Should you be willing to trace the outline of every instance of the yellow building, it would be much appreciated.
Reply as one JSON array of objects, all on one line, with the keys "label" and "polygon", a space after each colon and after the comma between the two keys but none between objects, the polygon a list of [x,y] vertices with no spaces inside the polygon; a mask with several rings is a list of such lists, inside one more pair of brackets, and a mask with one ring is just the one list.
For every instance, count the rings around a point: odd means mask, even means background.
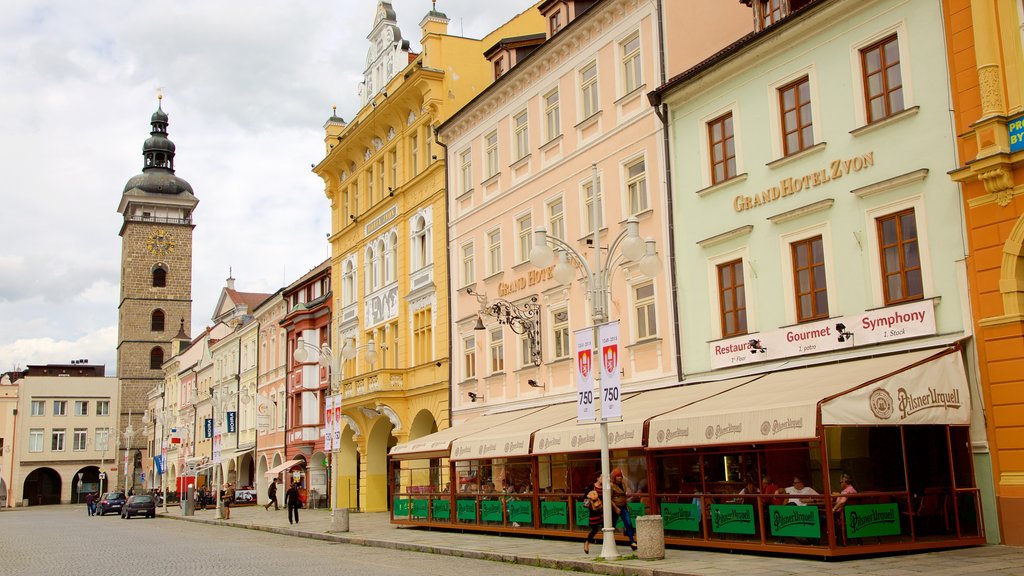
[{"label": "yellow building", "polygon": [[363,106],[349,123],[333,115],[325,126],[326,157],[313,170],[323,179],[332,214],[332,273],[335,319],[330,340],[343,361],[340,393],[344,402],[336,484],[338,506],[370,511],[388,510],[387,452],[393,445],[420,437],[449,426],[450,401],[448,271],[447,266],[445,152],[435,140],[434,129],[488,86],[494,73],[483,53],[501,39],[543,31],[544,21],[533,6],[481,40],[447,35],[447,15],[432,10],[420,21],[422,53],[411,53],[401,35],[391,3],[380,0],[370,36],[365,77],[359,88]]}]

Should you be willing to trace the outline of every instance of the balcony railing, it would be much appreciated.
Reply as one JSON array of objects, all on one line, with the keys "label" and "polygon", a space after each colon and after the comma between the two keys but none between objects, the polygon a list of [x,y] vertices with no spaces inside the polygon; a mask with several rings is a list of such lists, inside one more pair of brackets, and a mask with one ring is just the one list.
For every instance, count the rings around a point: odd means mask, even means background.
[{"label": "balcony railing", "polygon": [[403,391],[407,390],[406,377],[407,369],[387,368],[382,368],[347,379],[342,382],[342,394],[345,399],[357,398],[366,395],[384,392]]}]

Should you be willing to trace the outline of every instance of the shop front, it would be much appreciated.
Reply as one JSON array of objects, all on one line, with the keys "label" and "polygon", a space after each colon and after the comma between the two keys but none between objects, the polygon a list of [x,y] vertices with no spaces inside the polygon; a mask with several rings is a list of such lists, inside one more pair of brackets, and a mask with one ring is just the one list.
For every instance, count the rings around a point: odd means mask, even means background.
[{"label": "shop front", "polygon": [[[624,473],[632,517],[660,513],[668,544],[824,556],[836,556],[984,544],[984,533],[979,492],[974,480],[969,436],[970,402],[959,345],[785,370],[725,380],[633,393],[623,400],[623,421],[608,425],[611,465]],[[467,423],[398,447],[391,452],[392,477],[396,480],[392,517],[395,524],[582,537],[588,528],[583,496],[600,471],[597,426],[575,424],[575,403],[481,416]],[[415,479],[437,479],[436,483],[418,484]]]}]

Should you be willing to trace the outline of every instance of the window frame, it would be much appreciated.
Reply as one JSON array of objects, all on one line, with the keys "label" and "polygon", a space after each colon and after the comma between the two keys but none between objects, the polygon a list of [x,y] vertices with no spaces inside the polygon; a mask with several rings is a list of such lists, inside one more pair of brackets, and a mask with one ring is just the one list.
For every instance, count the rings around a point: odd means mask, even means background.
[{"label": "window frame", "polygon": [[[916,209],[912,206],[874,218],[875,219],[878,251],[879,257],[882,297],[886,306],[890,306],[924,299],[924,276],[920,242],[919,225]],[[892,220],[896,222],[896,244],[886,244],[884,238],[883,221]],[[914,236],[912,241],[904,241],[902,217],[910,214],[914,220]],[[897,247],[898,263],[898,268],[894,273],[888,270],[885,250],[890,247]],[[887,279],[891,276],[898,276],[900,280],[900,286],[903,296],[895,298],[890,295]],[[917,267],[906,265],[904,261],[905,252],[904,247],[911,244],[917,255]],[[920,293],[908,295],[908,275],[915,272],[918,276],[917,280],[920,287]]]},{"label": "window frame", "polygon": [[[623,84],[623,94],[629,94],[644,85],[643,78],[642,55],[642,44],[639,30],[635,30],[622,40],[618,44],[620,51],[620,62]],[[628,49],[628,45],[635,41],[636,45],[634,49]]]},{"label": "window frame", "polygon": [[501,228],[496,228],[491,230],[486,234],[488,245],[488,257],[489,275],[497,274],[503,271],[501,244]]},{"label": "window frame", "polygon": [[472,174],[472,149],[467,149],[459,154],[461,186],[460,193],[465,194],[469,192],[473,189]]},{"label": "window frame", "polygon": [[496,176],[499,172],[500,168],[499,164],[498,137],[498,133],[496,129],[488,133],[484,136],[485,166],[487,170],[486,179]]},{"label": "window frame", "polygon": [[[900,21],[890,26],[876,31],[869,36],[865,36],[851,46],[849,55],[850,59],[852,88],[859,96],[854,98],[856,123],[859,128],[874,124],[910,111],[916,107],[914,97],[912,65],[909,46],[911,42],[906,30],[905,22]],[[893,37],[896,37],[898,49],[903,106],[902,111],[893,113],[874,122],[867,120],[870,116],[866,99],[867,88],[865,83],[862,50],[866,49]]]},{"label": "window frame", "polygon": [[462,338],[463,354],[463,380],[469,380],[476,378],[476,350],[475,335],[471,334]]},{"label": "window frame", "polygon": [[[816,142],[814,122],[816,116],[812,105],[813,101],[810,75],[804,75],[777,88],[776,89],[779,114],[778,119],[780,130],[783,157],[788,157],[813,147]],[[792,130],[786,120],[786,116],[788,111],[793,111],[796,123]],[[797,137],[797,145],[796,149],[790,149],[787,136],[794,133]],[[794,107],[786,108],[786,94],[790,92],[794,93]],[[802,111],[806,107],[810,118],[805,124],[801,116]],[[806,86],[806,101],[801,100],[801,86]],[[810,142],[805,141],[805,131],[810,131]]]},{"label": "window frame", "polygon": [[87,428],[73,428],[72,447],[72,452],[81,452],[86,450],[88,434]]},{"label": "window frame", "polygon": [[51,441],[50,452],[64,452],[66,448],[66,429],[62,428],[56,428],[51,430]]},{"label": "window frame", "polygon": [[[790,268],[794,288],[796,319],[799,324],[829,319],[828,286],[827,270],[825,266],[827,262],[824,239],[822,235],[816,235],[790,242],[791,262]],[[808,266],[799,266],[797,262],[798,258],[798,250],[802,247],[806,247],[808,258]],[[805,296],[809,296],[810,310],[808,315],[804,316],[800,300]],[[807,271],[808,287],[805,291],[800,288],[799,277],[802,271]],[[821,269],[821,274],[824,279],[824,286],[819,287],[815,279],[817,267]],[[814,260],[815,243],[820,244],[821,259],[819,263]],[[820,293],[824,293],[825,310],[819,310],[817,297]]]},{"label": "window frame", "polygon": [[109,449],[109,427],[99,427],[94,430],[94,451],[104,452]]},{"label": "window frame", "polygon": [[462,266],[462,272],[463,286],[467,286],[476,282],[475,267],[475,245],[473,241],[469,241],[461,246]]},{"label": "window frame", "polygon": [[[565,240],[565,198],[561,195],[549,200],[545,205],[547,210],[548,222],[548,234],[553,237],[563,240]],[[559,208],[558,212],[552,211],[555,206]]]},{"label": "window frame", "polygon": [[591,221],[592,217],[592,200],[595,196],[593,190],[596,186],[596,197],[598,217],[597,226],[598,231],[604,228],[605,220],[603,201],[603,188],[600,174],[596,179],[589,178],[580,184],[582,215],[582,230],[586,236],[594,234],[594,222]]},{"label": "window frame", "polygon": [[155,309],[151,314],[151,323],[150,330],[153,332],[164,332],[166,325],[166,316],[162,309]]},{"label": "window frame", "polygon": [[167,278],[168,272],[165,266],[161,265],[156,265],[152,271],[152,287],[162,288],[167,286]]},{"label": "window frame", "polygon": [[30,416],[45,416],[45,400],[31,400],[30,409]]},{"label": "window frame", "polygon": [[[716,275],[716,299],[718,303],[720,335],[721,338],[730,338],[750,333],[748,308],[747,303],[746,270],[745,259],[741,256],[724,262],[714,264]],[[723,285],[722,272],[726,267],[730,268],[733,280],[732,285],[727,287]],[[737,317],[735,321],[736,329],[731,331],[727,330],[727,317],[731,314]],[[733,308],[731,312],[726,310],[726,293],[732,293],[730,298]],[[742,299],[737,294],[738,289],[742,289]],[[738,319],[742,313],[742,322]],[[739,275],[737,276],[737,265],[739,269]],[[735,282],[738,277],[739,283]]]},{"label": "window frame", "polygon": [[88,416],[88,409],[89,401],[85,400],[76,400],[74,406],[74,416]]},{"label": "window frame", "polygon": [[51,402],[52,406],[52,416],[67,416],[67,400],[54,400]]},{"label": "window frame", "polygon": [[[631,286],[631,294],[633,298],[633,307],[634,333],[637,341],[652,339],[659,337],[657,306],[657,290],[653,278]],[[650,288],[650,296],[641,295],[639,291]],[[643,326],[648,327],[645,333],[640,332]]]},{"label": "window frame", "polygon": [[514,151],[514,162],[521,160],[530,154],[529,135],[529,118],[528,109],[524,109],[512,116]]},{"label": "window frame", "polygon": [[551,325],[552,359],[557,360],[571,357],[573,353],[573,346],[569,329],[569,312],[567,306],[562,305],[551,310]]},{"label": "window frame", "polygon": [[109,410],[110,404],[110,400],[97,400],[95,410],[95,416],[109,416],[110,414]]},{"label": "window frame", "polygon": [[[560,95],[558,87],[544,94],[543,99],[544,111],[545,119],[546,141],[549,142],[562,135],[560,120]],[[552,95],[554,99],[552,103]]]},{"label": "window frame", "polygon": [[488,358],[489,374],[494,375],[505,371],[504,358],[504,331],[500,324],[499,326],[488,330],[489,347]]},{"label": "window frame", "polygon": [[529,259],[533,243],[533,234],[532,213],[527,213],[519,216],[516,220],[517,243],[518,253],[518,264],[526,263]]},{"label": "window frame", "polygon": [[[599,79],[597,60],[593,60],[582,66],[579,70],[578,75],[580,102],[581,121],[585,120],[595,115],[600,111]],[[592,71],[592,76],[587,74]]]},{"label": "window frame", "polygon": [[[732,109],[705,123],[707,138],[710,184],[715,185],[729,180],[738,176],[735,131],[735,119]],[[714,125],[721,125],[722,138],[717,141],[714,136]],[[721,162],[716,162],[716,150],[721,146],[723,158]],[[716,174],[717,165],[723,165],[723,178],[718,178]],[[732,142],[732,156],[728,155],[728,144]]]},{"label": "window frame", "polygon": [[[633,158],[623,164],[623,175],[627,192],[627,200],[629,213],[634,216],[641,213],[645,212],[651,208],[647,188],[647,179],[646,158],[642,154],[641,156]],[[639,165],[643,168],[641,174],[631,176],[631,170]]]},{"label": "window frame", "polygon": [[28,451],[31,453],[40,453],[44,451],[44,445],[45,430],[42,428],[33,428],[29,430],[29,447]]}]

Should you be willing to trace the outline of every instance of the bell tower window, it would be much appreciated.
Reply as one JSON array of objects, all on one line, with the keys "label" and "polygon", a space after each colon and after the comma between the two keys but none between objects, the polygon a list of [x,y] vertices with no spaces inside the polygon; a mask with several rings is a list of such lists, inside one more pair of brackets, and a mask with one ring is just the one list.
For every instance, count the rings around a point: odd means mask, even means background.
[{"label": "bell tower window", "polygon": [[156,332],[163,332],[165,325],[165,313],[161,310],[154,310],[151,316],[151,331]]},{"label": "bell tower window", "polygon": [[164,352],[162,348],[158,347],[154,347],[150,352],[150,369],[160,369],[164,361]]},{"label": "bell tower window", "polygon": [[166,287],[167,276],[167,272],[165,268],[161,266],[157,266],[159,267],[154,268],[152,274],[152,287]]}]

